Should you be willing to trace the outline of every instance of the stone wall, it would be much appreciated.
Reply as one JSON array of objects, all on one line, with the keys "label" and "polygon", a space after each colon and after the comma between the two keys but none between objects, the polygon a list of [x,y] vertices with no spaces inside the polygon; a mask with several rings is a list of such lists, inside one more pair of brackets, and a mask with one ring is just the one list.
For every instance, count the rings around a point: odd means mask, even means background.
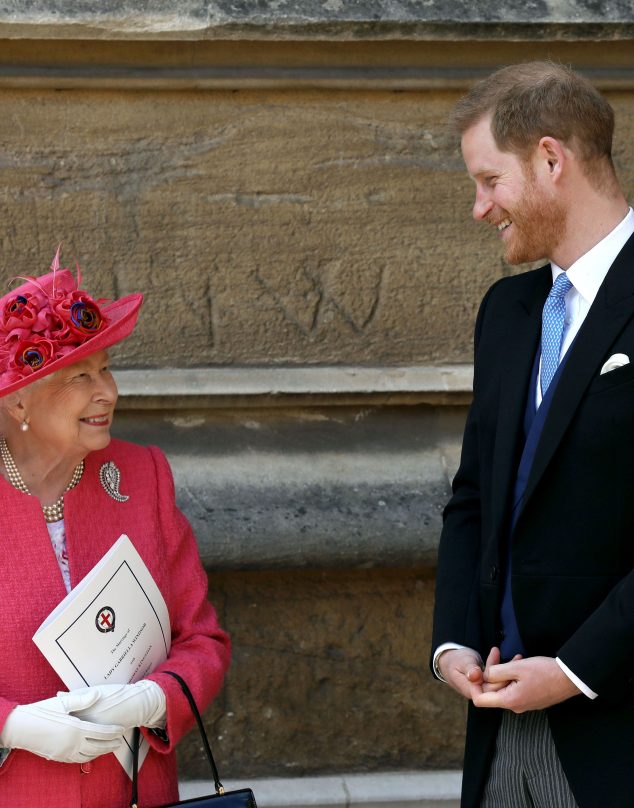
[{"label": "stone wall", "polygon": [[[64,241],[66,256],[78,258],[86,278],[106,296],[141,289],[145,295],[144,313],[134,338],[117,352],[120,365],[153,367],[222,364],[357,363],[382,364],[469,361],[471,324],[481,288],[495,277],[497,265],[483,277],[473,272],[474,253],[452,237],[466,211],[466,186],[455,151],[449,147],[441,129],[452,95],[432,99],[418,94],[309,92],[113,92],[9,90],[2,94],[0,189],[4,250],[18,275],[45,268],[57,242]],[[477,237],[483,259],[487,240]]]},{"label": "stone wall", "polygon": [[335,41],[377,39],[503,39],[507,37],[533,41],[562,39],[629,38],[634,31],[630,3],[626,0],[544,0],[464,3],[460,0],[429,0],[423,4],[416,0],[357,0],[260,0],[256,3],[245,0],[87,0],[73,4],[60,0],[3,0],[0,10],[0,35],[8,38],[17,37],[89,39],[251,40],[320,39]]},{"label": "stone wall", "polygon": [[[224,692],[208,716],[220,749],[223,767],[230,777],[248,772],[255,776],[448,767],[459,767],[464,709],[458,699],[447,699],[443,689],[432,681],[424,661],[429,641],[430,612],[433,600],[433,571],[416,568],[367,571],[320,571],[211,575],[212,592],[236,641],[234,661]],[[183,745],[181,750],[182,768],[195,777],[208,776],[197,749]]]},{"label": "stone wall", "polygon": [[[9,275],[44,271],[58,243],[63,241],[67,258],[77,257],[92,288],[107,296],[142,289],[146,298],[136,337],[116,350],[117,362],[124,367],[182,367],[227,364],[417,364],[470,361],[471,332],[477,304],[485,288],[507,268],[501,260],[495,235],[469,222],[471,188],[455,146],[449,145],[442,126],[458,92],[217,91],[213,92],[17,91],[2,91],[0,186],[3,252]],[[632,99],[628,93],[610,92],[619,120],[615,155],[626,187],[632,187]]]}]

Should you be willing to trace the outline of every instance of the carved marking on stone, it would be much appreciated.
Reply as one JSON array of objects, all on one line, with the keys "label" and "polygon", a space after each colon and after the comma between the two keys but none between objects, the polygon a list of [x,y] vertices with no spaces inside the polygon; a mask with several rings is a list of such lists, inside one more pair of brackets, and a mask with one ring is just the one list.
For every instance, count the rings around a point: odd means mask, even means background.
[{"label": "carved marking on stone", "polygon": [[261,269],[256,269],[255,279],[268,293],[274,300],[286,319],[297,327],[300,332],[306,336],[313,334],[317,328],[319,311],[323,300],[323,292],[313,278],[304,270],[298,270],[294,278],[289,280],[287,287],[283,292],[274,281],[266,278]]},{"label": "carved marking on stone", "polygon": [[211,285],[211,277],[207,276],[204,288],[204,299],[207,307],[208,329],[208,343],[210,347],[214,346],[216,341],[215,338],[215,322],[213,300]]},{"label": "carved marking on stone", "polygon": [[344,259],[331,262],[324,267],[322,277],[326,291],[326,298],[331,301],[343,318],[353,329],[357,333],[363,333],[371,324],[375,318],[380,303],[384,274],[384,267],[354,267]]},{"label": "carved marking on stone", "polygon": [[346,259],[338,259],[325,264],[316,270],[302,269],[296,272],[293,278],[288,279],[286,288],[282,287],[285,277],[267,278],[263,269],[256,270],[256,280],[273,299],[287,320],[292,323],[307,337],[314,336],[332,319],[327,317],[328,310],[333,308],[357,335],[365,332],[375,319],[380,304],[385,271],[385,267],[352,267]]}]

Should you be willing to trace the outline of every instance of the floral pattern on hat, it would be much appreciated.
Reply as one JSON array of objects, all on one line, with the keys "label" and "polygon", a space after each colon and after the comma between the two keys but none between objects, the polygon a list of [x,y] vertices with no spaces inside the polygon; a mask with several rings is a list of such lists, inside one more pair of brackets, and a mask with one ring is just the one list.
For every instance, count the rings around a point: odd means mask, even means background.
[{"label": "floral pattern on hat", "polygon": [[81,281],[81,271],[77,265],[77,282],[68,270],[60,272],[60,248],[58,248],[51,267],[54,278],[51,290],[47,292],[35,278],[23,278],[26,282],[15,295],[8,297],[0,313],[0,380],[4,386],[27,377],[67,354],[89,340],[108,326],[109,320],[100,308],[101,301],[96,301],[84,291],[77,288]]}]

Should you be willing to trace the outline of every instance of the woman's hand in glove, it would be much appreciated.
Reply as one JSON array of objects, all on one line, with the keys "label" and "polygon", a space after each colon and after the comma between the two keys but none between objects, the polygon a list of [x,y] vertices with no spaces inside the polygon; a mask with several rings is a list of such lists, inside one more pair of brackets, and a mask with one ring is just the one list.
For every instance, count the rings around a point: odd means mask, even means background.
[{"label": "woman's hand in glove", "polygon": [[67,694],[64,700],[56,697],[33,703],[15,707],[8,716],[0,735],[1,745],[6,748],[26,750],[47,759],[62,762],[84,763],[104,754],[118,750],[122,746],[124,726],[90,722],[69,714],[89,709],[100,697],[87,688]]},{"label": "woman's hand in glove", "polygon": [[104,684],[75,690],[68,693],[58,692],[58,697],[63,703],[70,697],[83,693],[97,694],[95,699],[85,708],[68,710],[81,719],[99,723],[114,723],[123,726],[126,730],[135,727],[164,728],[166,716],[166,702],[164,693],[158,684],[150,680],[142,680],[134,684]]}]

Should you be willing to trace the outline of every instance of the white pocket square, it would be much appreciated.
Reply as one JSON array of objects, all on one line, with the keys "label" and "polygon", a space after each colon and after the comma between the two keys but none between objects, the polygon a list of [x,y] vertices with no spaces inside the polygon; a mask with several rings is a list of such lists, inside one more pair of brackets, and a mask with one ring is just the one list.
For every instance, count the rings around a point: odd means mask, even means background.
[{"label": "white pocket square", "polygon": [[629,357],[624,354],[618,353],[611,356],[603,365],[599,374],[602,375],[630,363]]}]

